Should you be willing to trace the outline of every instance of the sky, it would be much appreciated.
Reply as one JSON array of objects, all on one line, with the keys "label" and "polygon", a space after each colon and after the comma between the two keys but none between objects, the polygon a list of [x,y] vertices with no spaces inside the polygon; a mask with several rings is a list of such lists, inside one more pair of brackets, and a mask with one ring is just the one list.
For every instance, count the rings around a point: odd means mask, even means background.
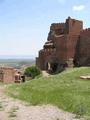
[{"label": "sky", "polygon": [[90,27],[90,0],[0,0],[0,55],[6,55],[15,56],[13,55],[21,56],[19,55],[26,56],[38,56],[38,51],[43,48],[44,43],[46,42],[47,38],[51,23],[65,22],[65,19],[69,16],[76,19],[83,20],[84,24],[84,28],[86,28]]}]

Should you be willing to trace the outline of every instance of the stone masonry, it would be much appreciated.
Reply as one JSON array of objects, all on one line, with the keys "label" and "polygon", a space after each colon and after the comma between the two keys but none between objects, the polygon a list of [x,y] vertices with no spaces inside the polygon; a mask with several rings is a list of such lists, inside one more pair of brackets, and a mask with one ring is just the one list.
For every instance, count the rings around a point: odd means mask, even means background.
[{"label": "stone masonry", "polygon": [[69,17],[68,17],[65,22],[66,23],[55,23],[51,24],[50,29],[50,31],[48,35],[47,41],[44,45],[42,50],[39,51],[39,55],[36,59],[36,64],[41,70],[45,70],[54,72],[58,70],[59,71],[66,67],[81,66],[90,66],[90,28],[85,30],[83,30],[83,22],[78,20],[73,19]]},{"label": "stone masonry", "polygon": [[14,83],[21,80],[21,77],[20,72],[19,74],[17,70],[13,68],[1,67],[0,70],[0,82],[7,83]]}]

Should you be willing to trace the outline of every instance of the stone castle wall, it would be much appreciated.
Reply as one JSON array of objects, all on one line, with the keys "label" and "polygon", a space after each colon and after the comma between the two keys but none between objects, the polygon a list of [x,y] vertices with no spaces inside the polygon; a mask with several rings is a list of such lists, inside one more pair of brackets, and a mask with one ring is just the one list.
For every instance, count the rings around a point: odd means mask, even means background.
[{"label": "stone castle wall", "polygon": [[13,83],[17,82],[21,80],[21,75],[19,71],[13,68],[8,68],[10,67],[6,68],[8,67],[0,67],[0,82],[7,83]]},{"label": "stone castle wall", "polygon": [[[55,23],[51,24],[50,31],[48,35],[47,42],[44,44],[43,49],[39,51],[39,56],[36,61],[37,66],[42,69],[47,70],[47,65],[50,64],[51,66],[56,66],[57,63],[57,66],[69,66],[69,60],[71,65],[71,60],[73,65],[74,61],[76,64],[78,61],[79,65],[81,62],[81,66],[90,64],[90,46],[90,29],[83,30],[83,22],[78,20],[72,19],[69,17],[66,21],[65,23]],[[50,69],[55,68],[53,67]]]},{"label": "stone castle wall", "polygon": [[80,34],[80,40],[79,38],[78,42],[77,46],[78,45],[77,49],[78,48],[76,51],[76,58],[79,63],[80,66],[90,66],[90,27],[89,29],[83,30]]},{"label": "stone castle wall", "polygon": [[2,67],[4,68],[0,68],[0,81],[4,82],[5,83],[14,83],[15,79],[15,75],[16,71],[12,68],[6,68]]}]

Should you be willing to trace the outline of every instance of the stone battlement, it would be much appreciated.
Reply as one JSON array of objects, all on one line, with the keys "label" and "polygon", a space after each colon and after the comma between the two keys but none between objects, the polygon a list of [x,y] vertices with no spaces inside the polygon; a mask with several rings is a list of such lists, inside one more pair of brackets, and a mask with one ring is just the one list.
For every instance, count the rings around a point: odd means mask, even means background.
[{"label": "stone battlement", "polygon": [[81,30],[82,33],[86,32],[90,32],[90,28],[88,28],[84,29],[82,32]]}]

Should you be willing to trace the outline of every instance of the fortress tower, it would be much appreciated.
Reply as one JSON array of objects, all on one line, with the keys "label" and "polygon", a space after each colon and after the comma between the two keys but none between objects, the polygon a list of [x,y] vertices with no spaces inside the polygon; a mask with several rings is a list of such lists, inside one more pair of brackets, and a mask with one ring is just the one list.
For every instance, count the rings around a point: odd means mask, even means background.
[{"label": "fortress tower", "polygon": [[[89,55],[90,51],[89,49],[85,54],[83,52],[88,45],[88,47],[90,49],[90,29],[86,30],[83,30],[83,22],[78,20],[73,19],[69,17],[66,19],[65,23],[55,23],[51,24],[50,29],[50,31],[48,35],[47,41],[44,45],[42,50],[39,51],[39,56],[40,57],[36,58],[36,64],[40,69],[54,72],[59,71],[66,67],[73,67],[75,65],[79,66],[79,65],[83,66],[84,65],[89,65],[90,63],[90,53]],[[85,60],[88,59],[87,61]],[[84,54],[84,56],[82,55]],[[88,60],[88,64],[87,62]]]}]

